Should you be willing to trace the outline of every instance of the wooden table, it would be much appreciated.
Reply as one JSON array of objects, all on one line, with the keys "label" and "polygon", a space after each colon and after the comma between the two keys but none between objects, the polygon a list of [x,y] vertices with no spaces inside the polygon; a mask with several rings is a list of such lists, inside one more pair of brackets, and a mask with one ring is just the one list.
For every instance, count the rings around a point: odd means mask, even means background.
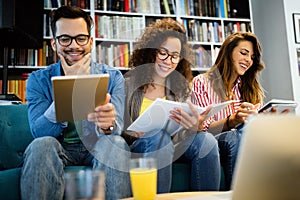
[{"label": "wooden table", "polygon": [[[196,196],[210,194],[217,193],[219,192],[215,192],[211,191],[212,192],[206,191],[208,192],[184,192],[172,193],[158,194],[155,199],[156,200],[175,200],[179,198],[190,197]],[[121,199],[124,200],[134,200],[134,198],[127,198],[125,199]]]}]

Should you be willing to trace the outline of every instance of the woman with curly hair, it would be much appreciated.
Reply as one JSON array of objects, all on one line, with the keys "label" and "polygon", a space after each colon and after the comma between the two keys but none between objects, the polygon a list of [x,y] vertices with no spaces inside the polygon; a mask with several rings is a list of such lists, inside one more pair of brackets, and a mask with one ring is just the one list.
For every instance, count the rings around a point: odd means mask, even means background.
[{"label": "woman with curly hair", "polygon": [[248,116],[256,113],[263,103],[264,91],[259,82],[258,77],[259,72],[264,69],[264,65],[261,59],[261,47],[257,38],[253,33],[247,32],[237,32],[227,37],[221,47],[215,63],[210,70],[203,74],[197,76],[193,79],[192,94],[192,102],[197,105],[204,107],[208,105],[219,103],[230,100],[238,100],[230,106],[214,115],[204,122],[204,130],[207,130],[216,136],[220,150],[221,165],[224,169],[225,177],[226,189],[230,189],[232,178],[242,132],[242,128],[235,128],[239,125],[245,123]]},{"label": "woman with curly hair", "polygon": [[197,111],[188,99],[191,92],[190,85],[192,77],[191,67],[193,63],[191,49],[187,42],[186,31],[178,22],[170,18],[164,18],[149,25],[135,44],[135,48],[130,59],[129,64],[132,69],[124,75],[125,79],[126,100],[125,105],[124,126],[125,130],[144,111],[151,105],[155,99],[160,98],[180,102],[187,102],[193,114],[191,115],[177,107],[169,113],[169,120],[173,120],[183,127],[174,134],[168,133],[162,126],[160,130],[155,130],[147,132],[134,132],[124,131],[123,136],[128,139],[128,135],[135,138],[129,142],[131,146],[132,157],[156,157],[158,165],[158,193],[165,193],[170,191],[172,177],[171,176],[172,162],[176,160],[183,162],[187,162],[191,164],[191,181],[190,186],[192,190],[219,190],[220,176],[220,165],[217,141],[210,133],[198,131],[203,129],[202,123],[208,111],[201,115]]}]

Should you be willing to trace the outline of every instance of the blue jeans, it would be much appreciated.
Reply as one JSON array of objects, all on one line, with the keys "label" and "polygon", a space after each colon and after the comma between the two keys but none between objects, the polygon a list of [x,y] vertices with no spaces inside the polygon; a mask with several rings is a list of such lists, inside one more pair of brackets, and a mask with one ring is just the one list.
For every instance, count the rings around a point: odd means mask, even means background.
[{"label": "blue jeans", "polygon": [[211,134],[203,132],[195,134],[192,134],[178,144],[175,148],[170,136],[160,131],[155,131],[151,133],[147,133],[147,137],[142,137],[135,141],[135,142],[132,146],[132,150],[134,157],[156,157],[158,161],[158,187],[157,189],[158,193],[166,193],[170,191],[171,183],[172,165],[173,157],[177,158],[181,156],[185,159],[185,161],[191,164],[191,189],[200,191],[219,190],[220,178],[220,166],[218,146],[215,138]]},{"label": "blue jeans", "polygon": [[240,142],[242,135],[242,127],[241,129],[228,131],[221,133],[215,137],[218,141],[220,156],[221,166],[222,166],[224,170],[225,186],[225,190],[230,190],[231,188],[232,178],[234,173],[235,167],[236,162],[240,144]]},{"label": "blue jeans", "polygon": [[101,135],[94,147],[93,152],[89,152],[82,143],[71,144],[61,143],[55,138],[48,136],[35,139],[32,142],[27,148],[25,152],[25,157],[21,175],[21,197],[25,200],[29,199],[36,200],[36,199],[43,200],[62,200],[64,195],[64,166],[81,165],[91,166],[95,169],[99,169],[105,171],[106,187],[106,200],[115,200],[120,198],[129,197],[131,193],[130,180],[128,170],[130,154],[129,148],[125,141],[120,136],[112,135]]}]

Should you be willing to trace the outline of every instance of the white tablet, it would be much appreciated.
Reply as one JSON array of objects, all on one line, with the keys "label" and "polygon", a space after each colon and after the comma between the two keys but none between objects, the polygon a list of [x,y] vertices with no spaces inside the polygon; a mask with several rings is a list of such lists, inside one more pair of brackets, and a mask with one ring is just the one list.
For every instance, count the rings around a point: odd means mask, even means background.
[{"label": "white tablet", "polygon": [[258,112],[262,112],[266,110],[266,111],[270,111],[272,107],[274,107],[276,108],[276,112],[279,113],[283,112],[284,110],[288,109],[292,112],[295,111],[296,106],[297,108],[297,103],[295,101],[291,100],[276,99],[272,99],[263,106]]}]

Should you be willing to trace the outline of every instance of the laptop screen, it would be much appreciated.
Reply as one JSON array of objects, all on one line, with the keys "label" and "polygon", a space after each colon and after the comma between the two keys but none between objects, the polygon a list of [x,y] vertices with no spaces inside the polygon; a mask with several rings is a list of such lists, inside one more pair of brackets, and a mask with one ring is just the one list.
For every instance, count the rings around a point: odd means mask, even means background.
[{"label": "laptop screen", "polygon": [[253,118],[247,125],[242,140],[235,173],[233,178],[232,195],[233,200],[248,200],[258,199],[267,200],[300,199],[300,116],[296,116],[291,114],[281,115],[277,115],[261,115]]}]

